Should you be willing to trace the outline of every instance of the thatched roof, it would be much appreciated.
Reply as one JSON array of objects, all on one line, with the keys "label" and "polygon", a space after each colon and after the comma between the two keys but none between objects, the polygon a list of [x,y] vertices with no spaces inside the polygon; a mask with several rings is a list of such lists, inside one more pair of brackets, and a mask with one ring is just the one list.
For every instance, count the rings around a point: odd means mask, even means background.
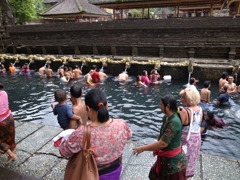
[{"label": "thatched roof", "polygon": [[41,16],[48,17],[57,18],[76,17],[106,17],[111,15],[107,13],[107,12],[92,4],[88,3],[88,0],[62,0],[62,1],[54,5],[44,12]]}]

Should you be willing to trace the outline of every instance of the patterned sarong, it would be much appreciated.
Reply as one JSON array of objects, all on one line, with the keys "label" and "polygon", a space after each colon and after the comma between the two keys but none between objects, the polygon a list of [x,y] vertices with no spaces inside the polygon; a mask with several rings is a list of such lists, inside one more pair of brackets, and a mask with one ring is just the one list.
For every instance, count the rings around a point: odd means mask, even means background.
[{"label": "patterned sarong", "polygon": [[186,177],[193,177],[195,172],[196,166],[198,160],[201,144],[201,137],[200,133],[191,133],[190,137],[188,141],[186,141],[187,136],[187,132],[184,132],[183,130],[181,140],[182,141],[182,145],[187,145],[187,152],[186,156],[187,158],[187,162]]},{"label": "patterned sarong", "polygon": [[9,115],[6,119],[0,122],[0,150],[3,150],[5,153],[8,149],[13,150],[14,150],[16,146],[15,141],[15,132],[14,119],[12,115]]}]

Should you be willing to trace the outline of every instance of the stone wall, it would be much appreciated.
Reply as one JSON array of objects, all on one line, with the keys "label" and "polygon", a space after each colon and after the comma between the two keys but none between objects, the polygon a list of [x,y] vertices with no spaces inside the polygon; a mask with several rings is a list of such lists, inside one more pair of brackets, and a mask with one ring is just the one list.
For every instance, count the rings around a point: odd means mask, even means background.
[{"label": "stone wall", "polygon": [[8,53],[33,54],[70,54],[74,55],[82,54],[135,56],[187,58],[191,57],[198,58],[211,58],[234,59],[240,58],[240,18],[221,17],[202,17],[200,18],[173,18],[162,20],[125,20],[106,22],[84,23],[70,23],[17,26],[8,28],[11,39],[7,42]]}]

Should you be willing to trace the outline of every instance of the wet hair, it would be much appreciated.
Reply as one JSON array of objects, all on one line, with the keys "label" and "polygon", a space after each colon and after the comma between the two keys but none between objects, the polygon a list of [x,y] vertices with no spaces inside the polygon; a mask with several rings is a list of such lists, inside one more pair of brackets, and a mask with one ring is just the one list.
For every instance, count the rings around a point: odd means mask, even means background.
[{"label": "wet hair", "polygon": [[77,65],[75,65],[75,68],[79,68],[79,66]]},{"label": "wet hair", "polygon": [[192,85],[195,81],[195,78],[191,77],[193,78],[190,78],[190,82],[188,82]]},{"label": "wet hair", "polygon": [[46,68],[50,68],[50,65],[48,64],[46,64]]},{"label": "wet hair", "polygon": [[62,90],[57,90],[54,92],[55,100],[60,103],[61,102],[65,101],[66,99],[66,91]]},{"label": "wet hair", "polygon": [[63,71],[68,71],[68,67],[66,66],[65,65],[63,69],[65,70]]},{"label": "wet hair", "polygon": [[144,70],[143,70],[143,74],[145,77],[145,73],[148,71]]},{"label": "wet hair", "polygon": [[227,92],[228,86],[229,85],[225,85],[222,87],[225,92]]},{"label": "wet hair", "polygon": [[1,82],[0,85],[0,90],[4,88],[3,84]]},{"label": "wet hair", "polygon": [[200,103],[200,95],[198,91],[196,89],[192,88],[187,88],[183,90],[179,93],[185,100],[190,106],[194,106]]},{"label": "wet hair", "polygon": [[207,114],[207,115],[209,119],[206,120],[207,123],[212,126],[215,126],[216,124],[214,117],[214,113],[212,111],[208,111]]},{"label": "wet hair", "polygon": [[228,73],[227,72],[223,72],[221,76],[221,78],[226,79],[228,77]]},{"label": "wet hair", "polygon": [[101,90],[102,89],[97,88],[90,90],[85,96],[85,102],[86,106],[95,110],[96,111],[98,111],[98,121],[102,123],[108,121],[109,117],[109,113],[106,107],[107,103],[107,99],[106,94]]},{"label": "wet hair", "polygon": [[204,81],[204,85],[203,83],[204,87],[204,88],[208,88],[211,83],[210,81]]},{"label": "wet hair", "polygon": [[77,85],[73,85],[72,87],[71,85],[70,91],[71,95],[75,98],[78,98],[82,96],[82,91],[81,87]]},{"label": "wet hair", "polygon": [[177,110],[177,102],[174,96],[170,94],[168,94],[164,96],[161,98],[161,101],[165,107],[168,105],[169,105],[170,109],[172,112],[176,112]]}]

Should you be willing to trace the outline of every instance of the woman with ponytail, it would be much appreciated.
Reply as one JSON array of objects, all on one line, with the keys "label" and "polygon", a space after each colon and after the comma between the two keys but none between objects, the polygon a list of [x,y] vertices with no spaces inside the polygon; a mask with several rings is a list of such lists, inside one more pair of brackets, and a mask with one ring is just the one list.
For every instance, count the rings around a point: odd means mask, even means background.
[{"label": "woman with ponytail", "polygon": [[[86,94],[85,98],[85,102],[87,110],[88,117],[92,122],[90,126],[91,132],[91,138],[90,142],[91,144],[91,148],[95,150],[96,154],[95,159],[98,167],[100,180],[119,180],[122,168],[122,153],[128,139],[132,138],[132,133],[126,121],[122,119],[114,119],[109,116],[107,99],[105,93],[100,89],[96,88],[91,90]],[[77,153],[81,150],[83,138],[84,126],[80,126],[79,128],[70,135],[68,140],[63,143],[60,148],[60,152],[62,156],[67,157],[71,157],[76,153]]]}]

